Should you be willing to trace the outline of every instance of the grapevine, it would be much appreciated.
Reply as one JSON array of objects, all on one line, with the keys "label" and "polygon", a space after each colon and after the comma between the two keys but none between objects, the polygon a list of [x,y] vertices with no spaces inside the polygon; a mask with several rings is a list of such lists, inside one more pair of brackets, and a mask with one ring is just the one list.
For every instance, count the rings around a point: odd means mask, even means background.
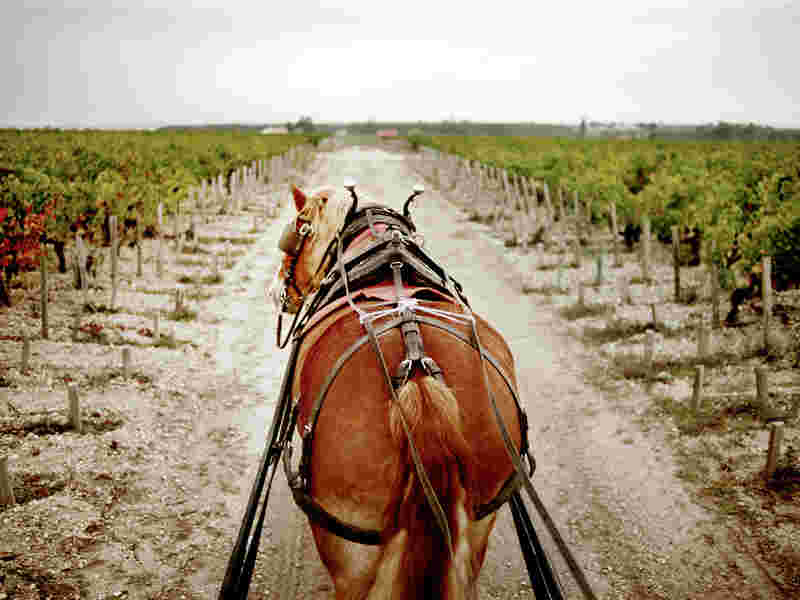
[{"label": "grapevine", "polygon": [[156,208],[161,202],[167,215],[175,213],[192,188],[221,174],[226,182],[233,171],[256,160],[268,159],[308,140],[302,135],[263,136],[255,132],[198,130],[174,131],[73,131],[51,130],[0,130],[0,268],[3,273],[0,283],[0,303],[9,303],[7,287],[13,277],[26,270],[36,268],[43,243],[53,244],[59,259],[59,270],[65,271],[64,247],[79,233],[88,244],[108,244],[111,238],[108,229],[109,216],[115,215],[123,226],[123,234],[138,224],[144,229],[156,227]]},{"label": "grapevine", "polygon": [[490,166],[500,167],[518,175],[547,182],[552,189],[558,186],[592,200],[593,220],[605,219],[613,201],[623,223],[638,224],[644,214],[650,217],[654,234],[664,241],[671,240],[671,226],[678,225],[684,232],[695,231],[702,237],[704,255],[711,256],[712,243],[716,248],[713,255],[728,283],[745,278],[765,253],[782,257],[776,273],[778,286],[783,276],[786,285],[800,280],[800,144],[793,142],[730,142],[597,139],[589,140],[524,137],[453,136],[417,136],[413,142]]}]

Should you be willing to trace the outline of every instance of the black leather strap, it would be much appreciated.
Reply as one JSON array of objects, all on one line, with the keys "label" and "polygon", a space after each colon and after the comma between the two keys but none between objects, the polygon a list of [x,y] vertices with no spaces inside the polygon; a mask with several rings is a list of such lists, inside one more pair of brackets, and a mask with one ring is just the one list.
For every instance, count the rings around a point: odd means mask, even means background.
[{"label": "black leather strap", "polygon": [[334,516],[325,509],[300,487],[291,487],[292,494],[296,503],[306,514],[309,518],[335,535],[356,543],[367,545],[379,545],[383,544],[382,533],[376,530],[365,529],[357,526],[345,523]]}]

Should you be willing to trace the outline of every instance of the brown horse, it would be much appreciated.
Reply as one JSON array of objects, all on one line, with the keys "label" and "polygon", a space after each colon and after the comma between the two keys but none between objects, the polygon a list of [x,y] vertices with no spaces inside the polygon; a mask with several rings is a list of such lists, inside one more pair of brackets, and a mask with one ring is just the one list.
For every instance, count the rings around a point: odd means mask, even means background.
[{"label": "brown horse", "polygon": [[[323,307],[302,327],[291,395],[296,401],[297,432],[303,437],[306,493],[320,511],[306,510],[319,554],[333,580],[337,598],[476,598],[478,577],[503,491],[517,487],[518,481],[489,397],[491,392],[516,450],[526,450],[524,415],[519,408],[512,355],[504,339],[483,319],[471,316],[464,302],[433,286],[415,285],[409,276],[399,285],[390,276],[363,289],[349,289],[346,296]],[[287,312],[295,312],[318,291],[323,280],[343,262],[365,250],[393,226],[370,223],[352,236],[341,257],[331,250],[352,214],[350,201],[327,188],[308,195],[294,187],[293,194],[297,214],[288,228],[293,247],[281,246],[286,253],[269,295]],[[429,361],[426,368],[412,368],[395,388],[387,378],[408,355],[407,332],[391,320],[409,312],[418,317],[419,343]],[[376,533],[354,541],[330,524],[334,521],[349,531]],[[368,324],[376,334],[377,345],[365,342]],[[487,358],[482,361],[474,343],[474,331]],[[446,523],[437,518],[437,501]]]}]

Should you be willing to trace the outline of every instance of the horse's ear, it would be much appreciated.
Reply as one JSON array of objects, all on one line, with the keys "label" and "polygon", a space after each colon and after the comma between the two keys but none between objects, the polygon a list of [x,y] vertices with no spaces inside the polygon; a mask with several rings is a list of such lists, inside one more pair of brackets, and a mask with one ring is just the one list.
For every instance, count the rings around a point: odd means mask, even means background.
[{"label": "horse's ear", "polygon": [[302,210],[306,203],[307,199],[306,195],[298,188],[294,185],[292,185],[292,192],[296,208],[299,213]]}]

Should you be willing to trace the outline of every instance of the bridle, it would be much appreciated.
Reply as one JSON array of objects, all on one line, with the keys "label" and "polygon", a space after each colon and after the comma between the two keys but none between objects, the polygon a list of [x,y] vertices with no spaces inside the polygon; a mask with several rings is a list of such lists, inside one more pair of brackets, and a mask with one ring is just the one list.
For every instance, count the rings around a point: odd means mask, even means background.
[{"label": "bridle", "polygon": [[[296,279],[296,271],[300,256],[308,238],[313,235],[313,229],[310,222],[297,218],[286,225],[278,244],[279,249],[289,256],[291,260],[287,275],[284,279],[284,285],[280,295],[281,305],[279,310],[276,340],[279,348],[284,349],[294,330],[302,310],[306,297],[299,288]],[[289,307],[295,310],[295,316],[289,332],[283,341],[281,341],[282,318],[283,314]],[[298,303],[291,302],[288,292],[289,288],[295,290],[300,298]]]},{"label": "bridle", "polygon": [[[314,235],[312,224],[298,215],[294,221],[287,224],[278,243],[279,249],[291,258],[280,296],[281,305],[279,310],[276,337],[277,346],[281,349],[285,348],[296,328],[304,305],[309,294],[303,294],[296,281],[296,271],[300,255],[308,238]],[[358,212],[358,197],[355,191],[355,183],[348,180],[344,184],[352,199],[352,203],[348,210],[343,223],[329,244],[311,280],[317,279],[321,272],[327,272],[341,255],[344,249],[354,237],[354,232],[361,231],[361,225],[368,227],[376,238],[371,208],[385,213],[387,209],[370,205]],[[413,192],[405,202],[402,215],[388,209],[392,219],[401,219],[412,234],[417,231],[410,218],[410,205],[425,189],[421,186],[415,186]],[[288,308],[296,311],[293,321],[285,339],[281,342],[282,317]],[[299,297],[298,301],[292,302],[289,297],[288,290],[294,290]],[[347,276],[343,272],[343,279],[347,284]],[[361,212],[365,213],[362,217],[358,217]]]},{"label": "bridle", "polygon": [[282,293],[282,309],[287,308],[289,304],[286,288],[293,288],[301,297],[303,295],[297,284],[295,277],[295,273],[300,256],[306,241],[313,233],[313,229],[310,223],[301,219],[299,217],[293,222],[288,223],[279,241],[279,249],[292,258],[288,270],[287,277],[284,279],[285,287]]}]

